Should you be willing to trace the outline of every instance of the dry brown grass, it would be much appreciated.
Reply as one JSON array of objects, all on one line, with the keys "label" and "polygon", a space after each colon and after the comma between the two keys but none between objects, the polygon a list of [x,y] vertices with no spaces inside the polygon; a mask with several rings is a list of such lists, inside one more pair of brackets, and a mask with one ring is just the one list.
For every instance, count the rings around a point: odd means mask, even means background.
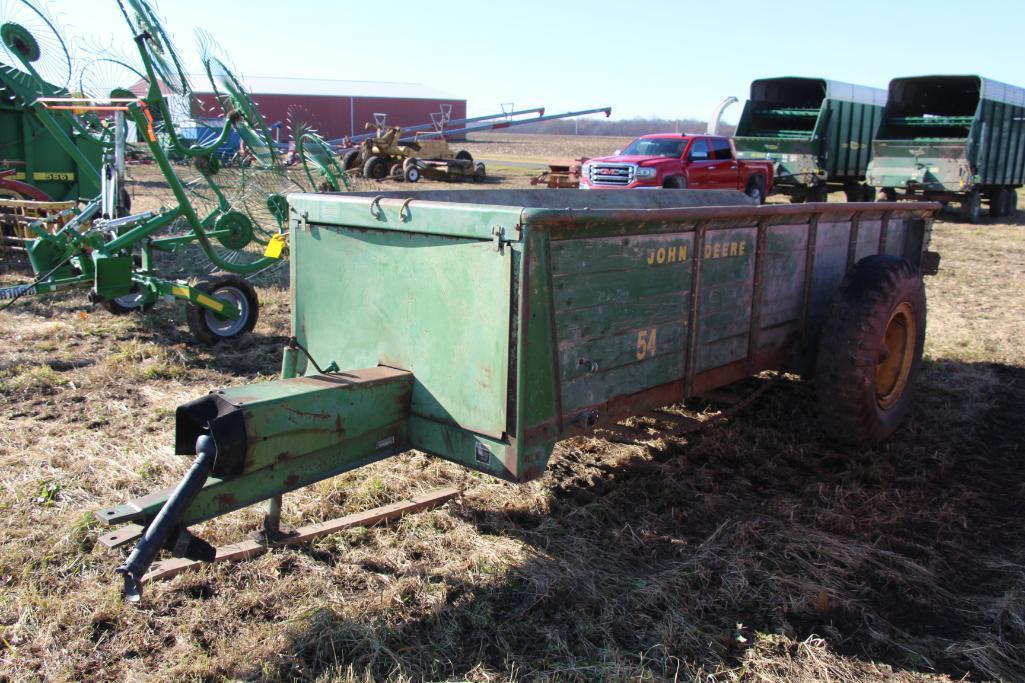
[{"label": "dry brown grass", "polygon": [[[288,327],[288,294],[279,276],[260,282],[261,319],[252,337],[214,350],[193,344],[178,308],[160,305],[145,316],[114,318],[73,295],[25,302],[0,315],[0,679],[21,680],[616,680],[831,681],[1021,680],[1025,675],[1025,547],[1019,519],[1025,470],[1021,410],[1025,399],[1024,292],[1018,281],[1025,258],[1025,226],[939,222],[933,244],[944,254],[941,274],[928,280],[929,330],[918,408],[894,440],[873,451],[839,451],[820,437],[811,386],[791,378],[782,381],[736,419],[713,431],[678,439],[654,432],[634,446],[581,437],[560,444],[546,477],[526,485],[509,485],[414,452],[332,479],[286,497],[285,521],[303,523],[343,515],[454,482],[466,488],[461,499],[383,528],[352,530],[236,565],[211,566],[150,587],[142,609],[123,604],[113,571],[122,557],[98,547],[90,511],[176,482],[188,464],[171,452],[174,406],[216,387],[273,377]],[[199,532],[213,542],[234,541],[256,526],[261,512],[253,508],[204,525]],[[711,406],[693,401],[685,410],[696,415]]]}]

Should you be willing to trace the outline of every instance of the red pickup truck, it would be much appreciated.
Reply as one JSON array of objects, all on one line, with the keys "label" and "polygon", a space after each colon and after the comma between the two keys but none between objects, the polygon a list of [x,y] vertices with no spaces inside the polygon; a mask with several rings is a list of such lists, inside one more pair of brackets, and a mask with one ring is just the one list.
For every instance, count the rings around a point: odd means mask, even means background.
[{"label": "red pickup truck", "polygon": [[725,137],[689,134],[652,134],[637,138],[624,149],[610,156],[591,159],[582,166],[580,189],[654,189],[661,188],[684,189],[740,189],[761,203],[772,189],[773,167],[770,161],[753,160],[741,161],[736,159],[729,139]]}]

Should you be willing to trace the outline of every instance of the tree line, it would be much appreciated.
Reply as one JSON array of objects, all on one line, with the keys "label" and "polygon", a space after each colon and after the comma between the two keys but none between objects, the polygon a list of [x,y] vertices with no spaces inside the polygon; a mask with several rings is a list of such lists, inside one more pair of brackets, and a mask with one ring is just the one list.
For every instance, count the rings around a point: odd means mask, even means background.
[{"label": "tree line", "polygon": [[[515,126],[507,129],[507,133],[527,134],[609,136],[632,137],[652,133],[705,133],[708,122],[695,119],[669,119],[649,117],[638,117],[626,119],[602,118],[591,116],[574,119],[562,119]],[[719,133],[728,136],[733,134],[736,126],[724,123],[720,127]]]}]

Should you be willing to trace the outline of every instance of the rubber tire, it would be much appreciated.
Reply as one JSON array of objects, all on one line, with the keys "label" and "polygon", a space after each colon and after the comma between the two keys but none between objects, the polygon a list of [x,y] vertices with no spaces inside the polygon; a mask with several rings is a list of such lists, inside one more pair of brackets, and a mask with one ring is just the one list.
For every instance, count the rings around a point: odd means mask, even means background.
[{"label": "rubber tire", "polygon": [[404,179],[402,165],[403,164],[395,163],[389,167],[387,177],[392,180],[401,181]]},{"label": "rubber tire", "polygon": [[483,183],[486,179],[486,169],[483,163],[477,163],[474,170],[473,175],[473,181],[477,183]]},{"label": "rubber tire", "polygon": [[981,215],[981,194],[977,188],[963,195],[961,200],[960,209],[960,216],[962,220],[971,223],[977,223]]},{"label": "rubber tire", "polygon": [[794,192],[788,195],[788,199],[791,204],[801,204],[806,203],[807,199],[807,195],[802,191],[792,191]]},{"label": "rubber tire", "polygon": [[140,303],[134,306],[127,306],[121,303],[116,299],[106,299],[100,303],[110,314],[117,316],[133,314],[138,312],[147,310],[152,307],[152,304],[144,304]]},{"label": "rubber tire", "polygon": [[858,202],[862,201],[863,192],[861,185],[852,185],[844,188],[845,197],[847,202]]},{"label": "rubber tire", "polygon": [[758,205],[761,205],[765,203],[765,195],[764,188],[765,182],[763,177],[759,176],[753,176],[748,182],[747,188],[745,190],[745,194],[749,197],[756,200]]},{"label": "rubber tire", "polygon": [[1000,218],[1007,215],[1009,189],[1001,185],[991,193],[989,199],[989,216],[995,218]]},{"label": "rubber tire", "polygon": [[368,158],[363,167],[362,172],[364,177],[370,179],[378,181],[382,180],[387,177],[388,167],[387,160],[383,157],[374,155]]},{"label": "rubber tire", "polygon": [[421,177],[421,173],[420,169],[413,165],[407,165],[403,173],[403,177],[406,182],[417,183]]},{"label": "rubber tire", "polygon": [[464,160],[470,162],[472,166],[473,159],[472,155],[466,150],[460,150],[455,154],[455,159],[460,160]]},{"label": "rubber tire", "polygon": [[681,176],[672,176],[664,180],[663,189],[687,189],[687,182],[685,178]]},{"label": "rubber tire", "polygon": [[353,170],[357,165],[357,161],[359,154],[359,149],[352,149],[345,153],[341,158],[341,165],[344,170]]},{"label": "rubber tire", "polygon": [[878,201],[883,202],[893,202],[897,201],[897,194],[895,188],[885,187],[880,189],[878,197]]},{"label": "rubber tire", "polygon": [[257,294],[252,285],[245,279],[235,274],[223,272],[215,272],[199,280],[194,286],[209,295],[223,287],[229,286],[238,289],[247,299],[249,314],[244,326],[233,334],[224,336],[217,333],[209,327],[206,318],[207,309],[190,302],[186,304],[186,321],[190,330],[197,339],[206,344],[212,346],[223,340],[234,339],[252,331],[258,319],[259,311],[259,302]]},{"label": "rubber tire", "polygon": [[875,187],[867,185],[862,186],[862,196],[860,201],[867,202],[875,202],[877,193]]},{"label": "rubber tire", "polygon": [[1018,212],[1018,194],[1016,188],[1008,188],[1008,198],[1007,209],[1005,213],[1005,217],[1016,217]]},{"label": "rubber tire", "polygon": [[[830,313],[820,337],[814,382],[821,424],[830,437],[841,443],[864,446],[877,444],[894,433],[912,405],[916,377],[920,368],[926,328],[926,302],[923,280],[916,268],[904,258],[875,254],[860,260],[843,280],[833,300]],[[876,376],[880,346],[892,314],[903,302],[908,302],[917,324],[915,344],[906,383],[902,392],[888,409],[880,407],[876,393]]]}]

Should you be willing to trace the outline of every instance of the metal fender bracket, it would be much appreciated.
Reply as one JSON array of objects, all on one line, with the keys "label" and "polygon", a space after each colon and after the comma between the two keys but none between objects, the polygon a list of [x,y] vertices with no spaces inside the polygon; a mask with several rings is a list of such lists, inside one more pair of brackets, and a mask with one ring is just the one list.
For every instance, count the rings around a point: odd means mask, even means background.
[{"label": "metal fender bracket", "polygon": [[934,275],[938,274],[941,257],[938,252],[930,251],[924,251],[921,256],[920,265],[920,272],[924,275]]}]

